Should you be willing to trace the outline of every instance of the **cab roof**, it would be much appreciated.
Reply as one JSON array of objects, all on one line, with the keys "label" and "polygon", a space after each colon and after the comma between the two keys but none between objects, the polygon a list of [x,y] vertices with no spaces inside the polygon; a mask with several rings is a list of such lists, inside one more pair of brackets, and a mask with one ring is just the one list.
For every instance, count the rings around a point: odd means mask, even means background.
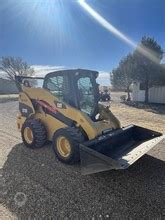
[{"label": "cab roof", "polygon": [[93,74],[96,78],[97,77],[99,73],[97,71],[85,69],[65,69],[63,70],[59,70],[51,72],[45,75],[45,78],[47,78],[60,74],[71,74],[80,73],[85,75],[89,74]]}]

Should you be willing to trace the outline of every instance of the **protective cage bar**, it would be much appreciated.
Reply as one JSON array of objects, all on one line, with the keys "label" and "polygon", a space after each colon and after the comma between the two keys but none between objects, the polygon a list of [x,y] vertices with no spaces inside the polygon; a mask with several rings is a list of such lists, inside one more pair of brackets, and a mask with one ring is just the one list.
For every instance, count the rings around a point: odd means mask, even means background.
[{"label": "protective cage bar", "polygon": [[17,87],[19,92],[22,92],[22,87],[21,86],[22,82],[24,79],[37,80],[44,80],[44,77],[39,77],[33,76],[35,77],[31,76],[15,76],[15,83]]},{"label": "protective cage bar", "polygon": [[153,131],[145,128],[134,125],[131,125],[126,127],[112,131],[105,135],[103,135],[93,140],[88,141],[80,145],[80,149],[81,169],[83,175],[95,173],[108,170],[115,169],[125,169],[127,168],[145,154],[162,140],[164,139],[164,135],[158,132]]}]

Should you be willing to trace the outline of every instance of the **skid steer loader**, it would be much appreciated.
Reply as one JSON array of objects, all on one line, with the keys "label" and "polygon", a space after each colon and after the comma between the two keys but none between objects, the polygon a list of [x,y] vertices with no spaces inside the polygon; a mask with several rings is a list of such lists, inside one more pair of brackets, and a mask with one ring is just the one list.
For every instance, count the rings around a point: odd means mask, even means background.
[{"label": "skid steer loader", "polygon": [[63,162],[69,164],[73,164],[81,161],[82,173],[87,174],[113,169],[124,169],[128,167],[136,161],[165,137],[161,133],[134,125],[130,125],[126,127],[121,127],[120,121],[115,117],[107,106],[103,106],[99,101],[99,90],[96,81],[99,72],[89,70],[79,69],[72,69],[70,70],[63,70],[49,73],[43,78],[39,78],[16,76],[16,83],[19,90],[19,114],[17,120],[18,129],[21,131],[23,143],[30,148],[41,148],[47,141],[51,141],[53,150],[58,159]]}]

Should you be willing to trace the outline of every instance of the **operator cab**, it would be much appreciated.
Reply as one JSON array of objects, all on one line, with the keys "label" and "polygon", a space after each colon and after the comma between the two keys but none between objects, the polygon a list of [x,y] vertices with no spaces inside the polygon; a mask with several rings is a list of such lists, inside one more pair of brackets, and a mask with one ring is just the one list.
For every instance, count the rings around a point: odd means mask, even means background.
[{"label": "operator cab", "polygon": [[76,108],[81,110],[81,111],[86,113],[92,118],[94,118],[97,113],[98,108],[99,94],[98,84],[96,83],[96,79],[98,75],[98,72],[89,70],[80,69],[76,69],[74,70],[63,70],[50,73],[45,76],[43,87],[44,88],[46,89],[60,100],[65,102]]}]

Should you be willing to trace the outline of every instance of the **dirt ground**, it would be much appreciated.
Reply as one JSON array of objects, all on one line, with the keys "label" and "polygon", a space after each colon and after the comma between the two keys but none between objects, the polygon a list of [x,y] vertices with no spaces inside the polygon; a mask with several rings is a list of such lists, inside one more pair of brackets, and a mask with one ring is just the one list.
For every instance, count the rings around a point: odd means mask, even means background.
[{"label": "dirt ground", "polygon": [[[8,102],[0,103],[0,199],[0,219],[96,219],[165,219],[165,140],[155,147],[133,165],[126,170],[114,171],[110,171],[84,176],[81,175],[79,165],[75,166],[67,166],[59,162],[54,156],[50,144],[39,150],[31,150],[24,147],[19,134],[16,128],[16,117],[18,106],[17,100]],[[111,109],[121,121],[122,125],[135,124],[165,133],[165,114],[158,114],[148,110],[134,108],[118,102],[112,102]]]},{"label": "dirt ground", "polygon": [[153,113],[151,109],[145,109],[147,110],[142,109],[138,109],[135,107],[131,107],[125,104],[114,102],[113,102],[111,106],[111,109],[114,114],[118,117],[121,122],[123,126],[125,126],[129,124],[136,124],[147,128],[152,129],[156,131],[161,132],[165,134],[165,112],[161,114],[157,113]]}]

